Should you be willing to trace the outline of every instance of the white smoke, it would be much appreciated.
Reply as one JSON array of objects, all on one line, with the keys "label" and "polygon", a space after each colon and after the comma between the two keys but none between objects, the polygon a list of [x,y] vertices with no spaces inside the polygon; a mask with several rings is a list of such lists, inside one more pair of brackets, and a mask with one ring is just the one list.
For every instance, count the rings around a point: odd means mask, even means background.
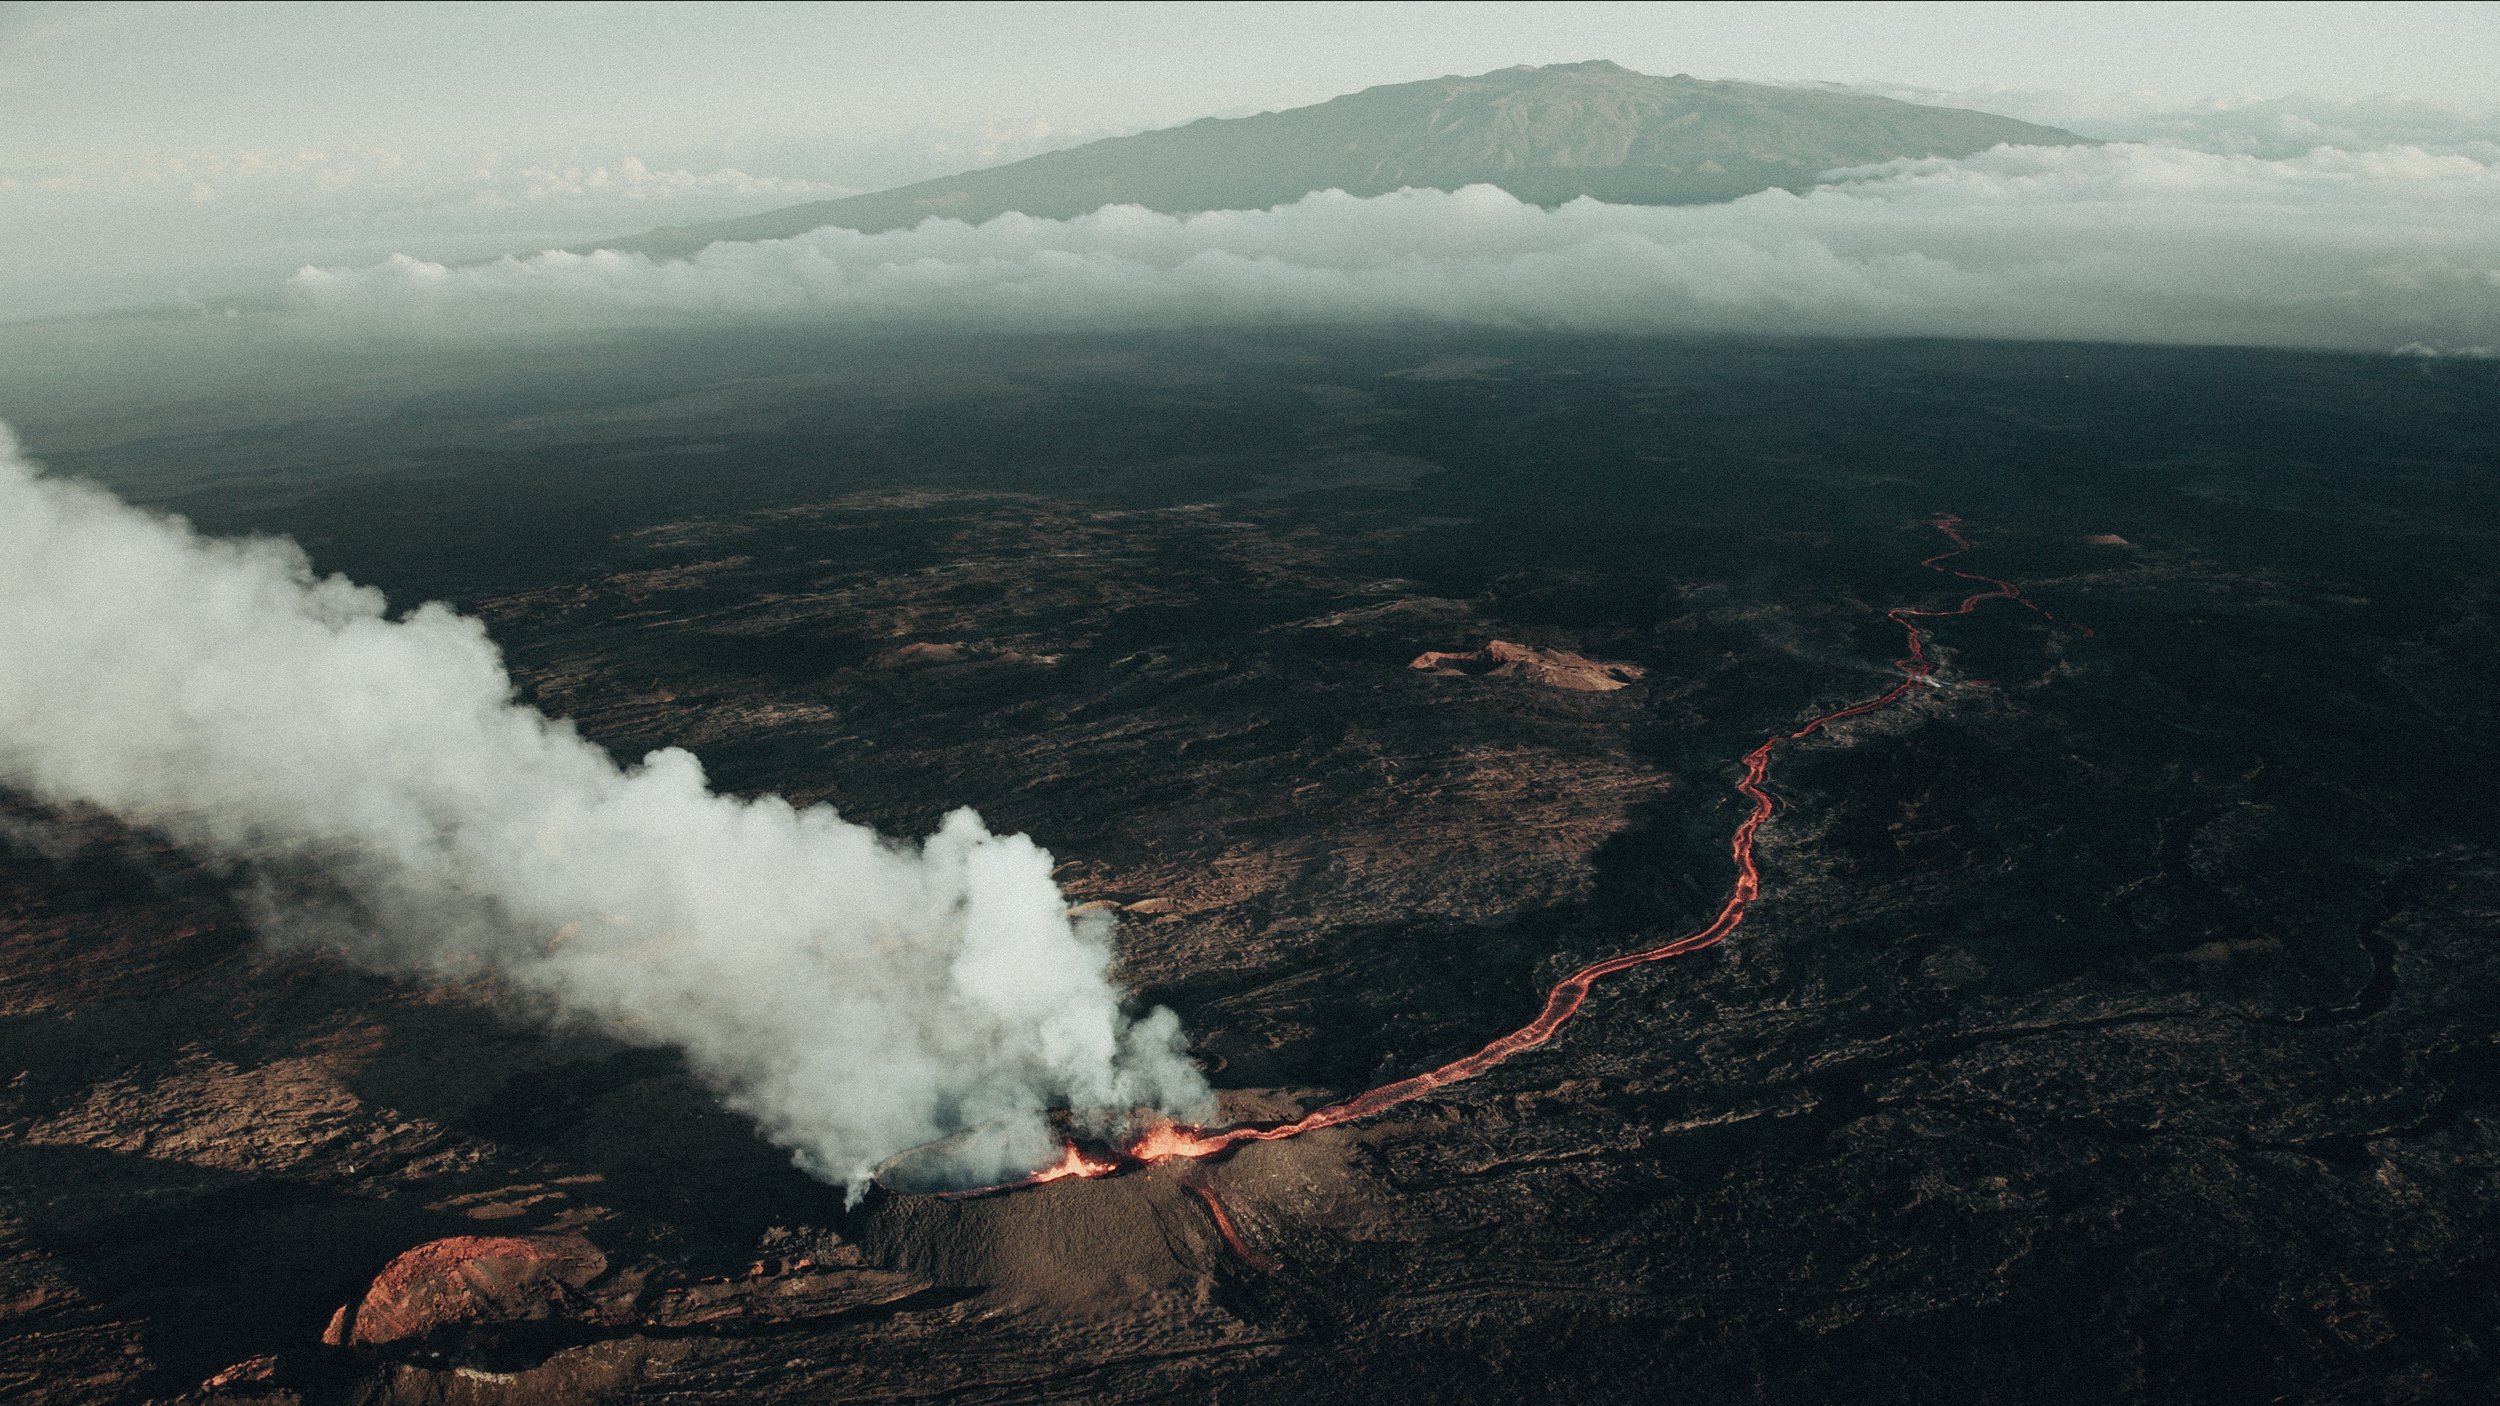
[{"label": "white smoke", "polygon": [[1065,222],[1006,215],[975,228],[944,219],[877,236],[830,228],[789,240],[714,245],[689,261],[552,253],[457,269],[405,258],[358,270],[303,270],[289,285],[294,304],[318,326],[432,328],[455,335],[576,325],[766,321],[1100,327],[1421,320],[1593,330],[1972,337],[2348,348],[2489,346],[2500,340],[2500,162],[2400,147],[2360,153],[2321,149],[2289,160],[2141,145],[2000,148],[1964,160],[1904,160],[1848,172],[1801,196],[1775,190],[1712,207],[1626,207],[1585,200],[1544,211],[1488,186],[1357,199],[1329,191],[1272,209],[1175,217],[1117,205]]},{"label": "white smoke", "polygon": [[858,1190],[880,1159],[973,1126],[994,1165],[959,1169],[972,1178],[1029,1170],[1053,1150],[1042,1110],[1055,1104],[1111,1117],[1143,1104],[1191,1114],[1209,1098],[1168,1010],[1130,1020],[1111,981],[1108,921],[1070,921],[1044,852],[1022,836],[994,837],[965,809],[922,845],[898,845],[821,807],[713,794],[692,754],[667,748],[624,770],[569,726],[521,705],[481,624],[432,603],[391,619],[379,592],[315,573],[300,550],[283,540],[211,540],[90,486],[42,476],[0,426],[0,783],[55,803],[88,802],[231,866],[254,884],[265,918],[286,931],[314,930],[377,969],[489,973],[552,1016],[683,1049],[695,1071],[812,1171]]}]

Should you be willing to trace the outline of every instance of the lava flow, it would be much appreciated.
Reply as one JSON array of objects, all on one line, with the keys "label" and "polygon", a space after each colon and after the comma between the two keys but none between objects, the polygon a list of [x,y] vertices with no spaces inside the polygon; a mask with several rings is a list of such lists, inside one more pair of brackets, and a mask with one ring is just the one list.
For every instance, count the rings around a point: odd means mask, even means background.
[{"label": "lava flow", "polygon": [[957,1199],[1019,1189],[1070,1178],[1098,1178],[1120,1170],[1123,1164],[1117,1159],[1089,1155],[1073,1142],[1062,1143],[1062,1154],[1059,1160],[1013,1181],[987,1186],[935,1193],[944,1199]]},{"label": "lava flow", "polygon": [[1244,1242],[1224,1205],[1212,1191],[1194,1181],[1184,1183],[1205,1205],[1218,1232],[1235,1255],[1254,1268],[1273,1273],[1282,1267],[1277,1260],[1253,1250]]},{"label": "lava flow", "polygon": [[[1737,874],[1730,896],[1708,926],[1668,943],[1590,963],[1553,985],[1542,1010],[1530,1023],[1455,1061],[1320,1108],[1291,1123],[1211,1129],[1187,1128],[1167,1121],[1133,1137],[1114,1159],[1087,1157],[1071,1145],[1061,1163],[1012,1185],[1021,1186],[1068,1176],[1103,1176],[1128,1165],[1210,1157],[1245,1142],[1282,1140],[1373,1115],[1481,1074],[1523,1052],[1545,1044],[1578,1013],[1598,981],[1621,971],[1716,946],[1738,928],[1761,889],[1754,841],[1775,806],[1763,784],[1773,752],[1780,744],[1805,739],[1840,721],[1877,712],[1934,681],[1938,665],[1929,655],[1927,634],[1917,621],[1968,615],[1989,600],[2008,600],[2052,620],[2056,618],[2008,581],[1944,565],[1974,548],[1960,531],[1961,518],[1947,513],[1929,521],[1953,546],[1919,563],[1930,570],[1990,586],[1945,609],[1894,608],[1885,615],[1907,632],[1908,654],[1893,662],[1902,679],[1877,696],[1817,716],[1790,731],[1771,737],[1745,755],[1736,788],[1753,803],[1733,835],[1731,850]],[[1201,1189],[1227,1241],[1249,1259],[1222,1208]]]}]

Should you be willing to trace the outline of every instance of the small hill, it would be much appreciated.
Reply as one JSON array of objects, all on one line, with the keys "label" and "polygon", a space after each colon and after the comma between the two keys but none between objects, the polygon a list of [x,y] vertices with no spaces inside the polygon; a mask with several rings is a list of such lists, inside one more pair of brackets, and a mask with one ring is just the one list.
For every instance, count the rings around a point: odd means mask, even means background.
[{"label": "small hill", "polygon": [[976,223],[1010,211],[1066,219],[1117,202],[1173,213],[1268,207],[1332,187],[1357,195],[1492,183],[1526,201],[1551,206],[1582,196],[1629,204],[1688,204],[1726,200],[1772,187],[1803,188],[1824,170],[1905,157],[1966,155],[2000,144],[2085,144],[2075,133],[1973,111],[1927,106],[1862,94],[1640,74],[1603,60],[1375,87],[1310,106],[1113,138],[1000,166],[877,192],[604,242],[602,247],[681,257],[713,242],[785,238],[832,224],[875,233],[945,216]]}]

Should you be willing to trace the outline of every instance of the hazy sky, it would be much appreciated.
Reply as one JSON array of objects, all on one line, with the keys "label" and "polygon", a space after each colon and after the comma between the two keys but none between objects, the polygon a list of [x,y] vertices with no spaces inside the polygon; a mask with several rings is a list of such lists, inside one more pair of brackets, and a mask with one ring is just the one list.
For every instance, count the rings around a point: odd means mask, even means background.
[{"label": "hazy sky", "polygon": [[1133,129],[1220,112],[1303,104],[1376,83],[1601,56],[1644,71],[1739,77],[2152,93],[2175,102],[2215,95],[2406,96],[2482,104],[2500,96],[2500,5],[2076,4],[1639,4],[1561,5],[627,5],[12,5],[0,11],[0,87],[13,163],[85,164],[200,150],[364,144],[404,151],[588,142],[654,148],[823,134],[864,141],[931,129]]},{"label": "hazy sky", "polygon": [[2209,150],[2295,156],[2319,145],[2500,152],[2500,5],[1989,5],[1985,4],[1183,5],[147,5],[14,3],[0,10],[0,321],[123,305],[251,295],[303,265],[366,265],[398,252],[452,261],[576,244],[668,224],[698,223],[995,164],[1102,135],[1319,101],[1374,84],[1604,57],[1649,73],[1861,84],[1916,100],[1980,107],[2109,138],[2170,140]]}]

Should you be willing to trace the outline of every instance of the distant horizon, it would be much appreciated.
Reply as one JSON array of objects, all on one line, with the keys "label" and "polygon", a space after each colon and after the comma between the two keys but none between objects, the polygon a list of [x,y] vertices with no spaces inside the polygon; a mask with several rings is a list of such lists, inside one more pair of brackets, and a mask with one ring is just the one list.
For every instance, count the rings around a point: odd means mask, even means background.
[{"label": "distant horizon", "polygon": [[1161,126],[1221,112],[1289,108],[1379,84],[1601,58],[1637,71],[1736,80],[2139,96],[2158,105],[2289,94],[2336,101],[2394,94],[2424,101],[2490,105],[2500,50],[2500,7],[2441,5],[1521,5],[900,6],[384,5],[349,11],[271,4],[181,8],[33,3],[0,16],[0,77],[17,149],[10,164],[84,164],[115,153],[157,156],[171,149],[393,143],[457,147],[594,141],[665,146],[820,136],[875,140],[940,127],[1103,132]]},{"label": "distant horizon", "polygon": [[1135,132],[1299,107],[1379,86],[1596,60],[1642,73],[1859,92],[2016,118],[2089,136],[2267,156],[2404,146],[2499,160],[2500,7],[2212,5],[1321,6],[971,6],[664,7],[632,5],[300,7],[25,4],[0,11],[0,113],[13,137],[0,159],[0,235],[19,256],[0,277],[0,323],[265,295],[297,268],[367,266],[395,254],[451,261],[554,248],[904,186]]}]

